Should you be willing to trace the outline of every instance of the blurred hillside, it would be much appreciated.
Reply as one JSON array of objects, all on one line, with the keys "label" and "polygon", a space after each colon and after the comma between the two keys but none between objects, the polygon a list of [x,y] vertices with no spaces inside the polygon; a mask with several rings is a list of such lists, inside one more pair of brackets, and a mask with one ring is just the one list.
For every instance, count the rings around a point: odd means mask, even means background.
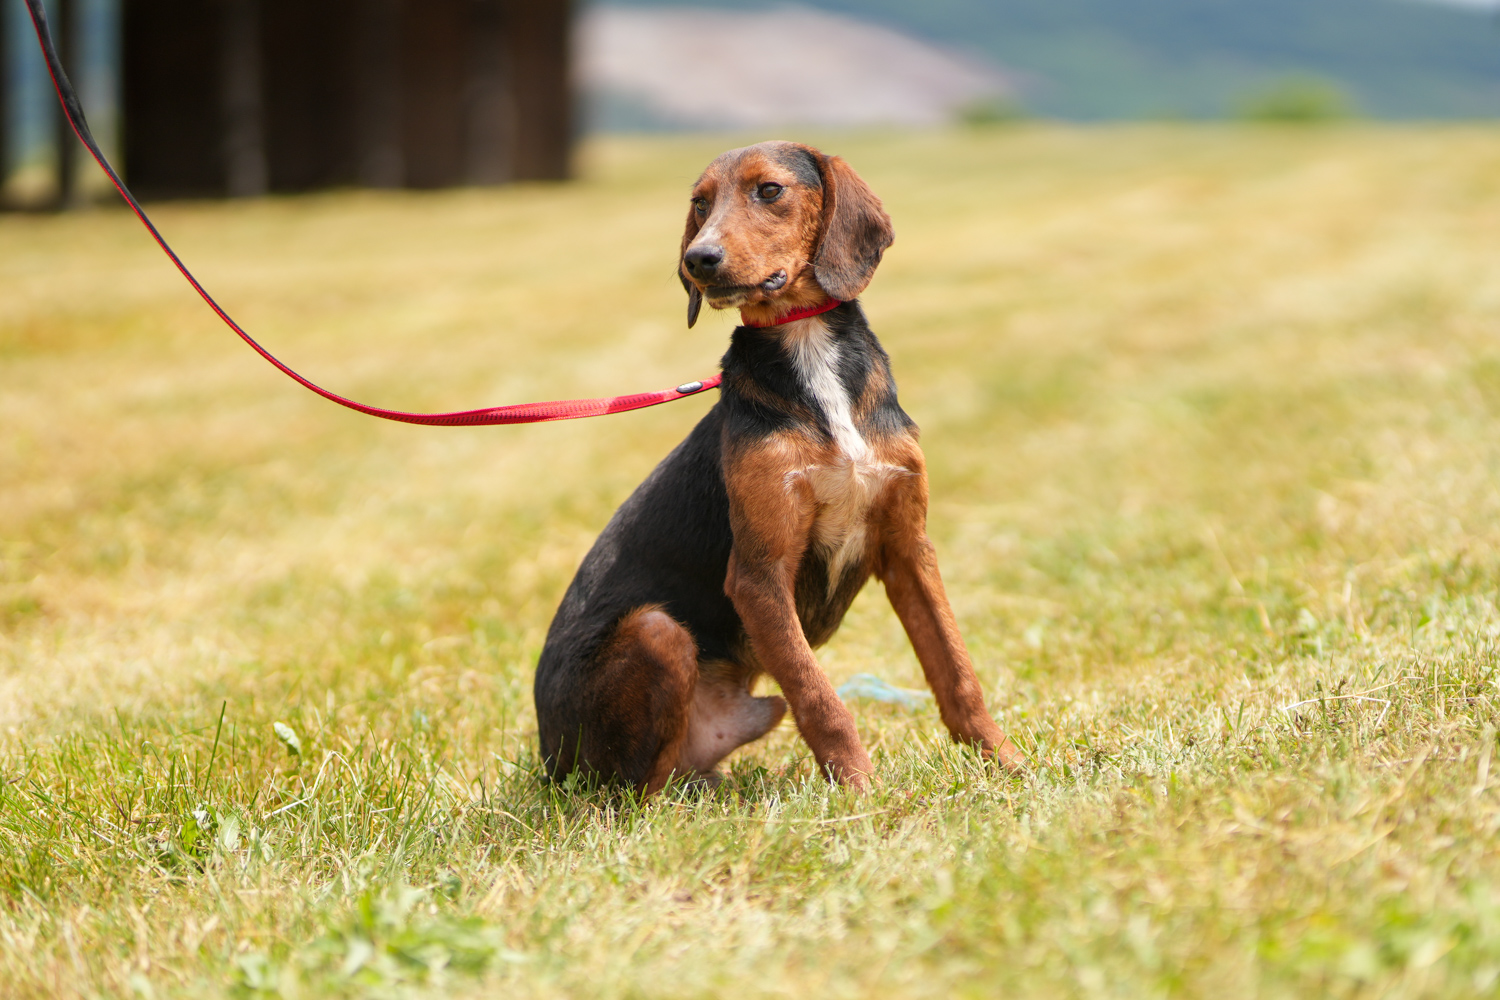
[{"label": "blurred hillside", "polygon": [[1016,84],[989,62],[872,22],[800,7],[750,11],[680,7],[595,6],[582,12],[576,27],[576,77],[585,96],[586,126],[603,132],[771,127],[788,124],[823,126],[899,125],[916,126],[943,124],[962,112],[1011,102]]},{"label": "blurred hillside", "polygon": [[[1215,117],[1230,113],[1245,96],[1289,74],[1315,74],[1340,83],[1364,114],[1390,118],[1468,118],[1500,115],[1500,18],[1482,3],[1450,4],[1390,0],[1023,0],[808,0],[811,7],[880,24],[935,44],[956,48],[1015,72],[1025,107],[1038,114],[1082,120],[1151,117]],[[606,0],[609,7],[688,7],[753,12],[768,27],[788,15],[786,8],[733,0]],[[818,61],[825,37],[786,29],[779,50],[801,53],[804,65]]]}]

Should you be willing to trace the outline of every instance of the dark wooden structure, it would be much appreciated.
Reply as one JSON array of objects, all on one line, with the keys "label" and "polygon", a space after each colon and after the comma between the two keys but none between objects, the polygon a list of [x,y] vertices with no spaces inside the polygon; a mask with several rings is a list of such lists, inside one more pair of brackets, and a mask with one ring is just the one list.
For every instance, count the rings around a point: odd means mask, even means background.
[{"label": "dark wooden structure", "polygon": [[[426,188],[568,177],[574,126],[569,80],[569,38],[573,0],[121,0],[123,166],[127,181],[142,198],[243,196],[351,185]],[[59,130],[59,201],[69,201],[81,147]],[[74,32],[69,30],[73,3],[63,0],[54,24],[66,63]],[[10,133],[0,118],[0,167],[7,163],[3,137]],[[5,108],[3,67],[0,63],[0,108]],[[4,58],[4,19],[0,19],[0,61]]]}]

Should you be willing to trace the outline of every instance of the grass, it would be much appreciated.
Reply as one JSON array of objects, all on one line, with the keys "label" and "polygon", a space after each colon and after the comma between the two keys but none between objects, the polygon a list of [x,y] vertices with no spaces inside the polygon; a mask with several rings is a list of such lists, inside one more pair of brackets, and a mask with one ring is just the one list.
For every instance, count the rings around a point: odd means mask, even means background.
[{"label": "grass", "polygon": [[[405,428],[347,413],[294,387],[219,328],[128,218],[115,211],[0,219],[0,992],[9,997],[201,996],[1470,997],[1500,990],[1500,765],[1495,762],[1500,621],[1500,132],[1476,129],[1163,127],[827,137],[887,199],[899,237],[865,301],[925,437],[935,499],[930,528],[993,710],[1035,765],[1011,779],[945,742],[934,712],[859,703],[855,714],[880,768],[878,789],[860,799],[821,783],[790,728],[738,754],[721,793],[637,801],[537,781],[529,676],[555,601],[606,516],[711,402],[703,398],[606,420],[486,430]],[[161,205],[156,219],[210,288],[271,348],[324,385],[381,405],[442,409],[663,387],[712,372],[731,322],[719,316],[688,334],[671,266],[688,182],[726,140],[683,138],[592,144],[580,184],[427,194],[338,194],[225,205]],[[913,688],[921,674],[876,585],[820,657],[835,681],[865,671]]]}]

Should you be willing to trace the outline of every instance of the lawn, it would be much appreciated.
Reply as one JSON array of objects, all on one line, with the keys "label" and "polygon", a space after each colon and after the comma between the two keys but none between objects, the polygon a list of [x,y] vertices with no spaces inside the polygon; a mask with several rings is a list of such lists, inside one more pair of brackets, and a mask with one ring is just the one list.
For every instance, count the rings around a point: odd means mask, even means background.
[{"label": "lawn", "polygon": [[[383,423],[337,408],[285,380],[220,327],[123,211],[0,217],[0,993],[8,997],[424,996],[603,997],[1465,997],[1500,991],[1500,695],[1500,130],[1480,128],[1035,127],[929,134],[813,137],[848,158],[887,202],[898,237],[864,302],[924,436],[934,497],[929,526],[993,712],[1032,761],[1016,778],[947,743],[934,709],[854,703],[879,783],[862,798],[824,784],[790,725],[736,754],[718,793],[628,797],[540,783],[529,681],[552,609],[607,515],[713,402],[709,395],[614,418],[512,428],[426,429]],[[342,193],[241,203],[160,205],[156,220],[212,291],[270,348],[321,384],[378,405],[437,410],[661,388],[712,373],[733,321],[714,314],[689,333],[672,268],[689,182],[727,140],[692,137],[589,144],[577,184],[434,193]],[[858,672],[920,688],[921,670],[875,583],[819,658],[836,684]]]}]

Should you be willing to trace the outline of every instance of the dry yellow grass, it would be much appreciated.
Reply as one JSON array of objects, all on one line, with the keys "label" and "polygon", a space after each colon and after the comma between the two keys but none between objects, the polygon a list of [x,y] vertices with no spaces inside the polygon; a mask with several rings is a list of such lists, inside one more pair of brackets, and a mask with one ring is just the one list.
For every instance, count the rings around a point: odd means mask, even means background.
[{"label": "dry yellow grass", "polygon": [[[411,429],[347,413],[294,387],[220,328],[123,212],[0,218],[0,988],[7,995],[601,995],[1455,996],[1491,994],[1500,980],[1500,793],[1492,776],[1500,569],[1500,133],[1481,128],[1134,128],[826,137],[886,198],[899,238],[865,300],[927,447],[935,499],[931,526],[952,596],[997,714],[1035,759],[1034,773],[1012,781],[942,743],[936,716],[862,705],[857,717],[883,771],[880,789],[862,801],[822,787],[790,730],[740,754],[723,796],[632,805],[535,781],[529,673],[556,599],[606,516],[712,401],[704,398],[607,420],[484,430]],[[688,183],[727,141],[687,138],[592,144],[579,184],[431,194],[348,194],[155,209],[157,221],[219,299],[277,354],[328,387],[380,405],[433,409],[660,388],[712,372],[731,322],[716,316],[689,334],[672,264]],[[918,687],[921,674],[876,586],[821,657],[835,681],[860,671]],[[278,720],[299,734],[296,757],[272,733]]]}]

